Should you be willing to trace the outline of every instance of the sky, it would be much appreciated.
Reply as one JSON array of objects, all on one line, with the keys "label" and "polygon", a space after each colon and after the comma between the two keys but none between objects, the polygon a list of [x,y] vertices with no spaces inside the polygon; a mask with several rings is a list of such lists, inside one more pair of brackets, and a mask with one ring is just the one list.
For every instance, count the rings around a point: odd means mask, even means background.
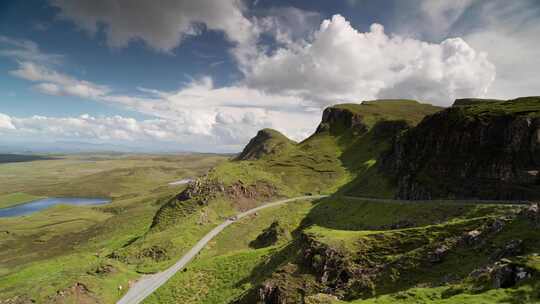
[{"label": "sky", "polygon": [[339,103],[388,98],[406,98],[448,107],[456,98],[475,97],[509,99],[521,96],[540,95],[540,2],[536,0],[509,1],[505,0],[312,0],[308,1],[260,0],[48,0],[21,1],[1,0],[0,8],[0,146],[32,144],[59,146],[66,143],[107,147],[120,146],[133,151],[179,151],[238,152],[261,128],[275,128],[294,140],[301,140],[313,133],[325,107]]}]

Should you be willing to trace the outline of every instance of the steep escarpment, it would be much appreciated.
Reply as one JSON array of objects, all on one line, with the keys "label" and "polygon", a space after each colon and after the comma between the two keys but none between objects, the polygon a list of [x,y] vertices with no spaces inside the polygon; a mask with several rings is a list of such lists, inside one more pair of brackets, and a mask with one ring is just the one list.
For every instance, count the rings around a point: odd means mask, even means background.
[{"label": "steep escarpment", "polygon": [[316,134],[328,132],[334,135],[339,135],[349,130],[356,134],[361,134],[367,131],[380,122],[401,122],[409,126],[413,126],[420,122],[425,116],[433,113],[441,109],[441,108],[428,104],[423,104],[413,100],[375,100],[371,101],[364,101],[359,104],[340,104],[329,107],[324,110],[321,122],[317,129]]},{"label": "steep escarpment", "polygon": [[397,185],[397,197],[403,199],[470,198],[493,199],[540,199],[540,104],[540,97],[530,97],[506,101],[486,100],[458,100],[453,107],[427,117],[416,127],[395,138],[391,151],[383,157],[382,171],[394,178]]},{"label": "steep escarpment", "polygon": [[351,110],[351,108],[348,108],[337,106],[326,108],[323,112],[322,119],[316,131],[316,134],[325,132],[329,132],[332,134],[338,134],[346,130],[351,129],[356,133],[362,133],[368,131],[368,125],[364,122],[361,114],[354,110]]}]

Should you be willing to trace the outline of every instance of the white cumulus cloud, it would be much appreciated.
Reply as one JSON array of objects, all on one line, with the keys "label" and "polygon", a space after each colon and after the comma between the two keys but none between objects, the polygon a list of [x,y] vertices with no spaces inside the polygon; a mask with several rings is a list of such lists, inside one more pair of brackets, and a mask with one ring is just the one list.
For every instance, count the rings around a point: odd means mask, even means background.
[{"label": "white cumulus cloud", "polygon": [[298,97],[324,105],[345,101],[357,101],[381,97],[412,98],[429,101],[441,105],[447,105],[459,97],[484,96],[495,77],[495,66],[489,62],[486,54],[477,52],[461,38],[448,39],[439,44],[424,42],[419,40],[387,35],[382,25],[373,24],[369,32],[358,32],[343,16],[335,15],[332,19],[323,21],[319,29],[311,40],[295,47],[283,47],[268,55],[262,54],[247,67],[246,83],[251,87],[274,93]]},{"label": "white cumulus cloud", "polygon": [[43,65],[28,61],[19,62],[19,68],[10,72],[11,75],[34,82],[39,82],[39,84],[35,86],[36,89],[43,93],[51,95],[71,95],[86,98],[90,98],[94,99],[107,94],[110,91],[108,87],[83,80],[79,80],[70,76],[60,73]]},{"label": "white cumulus cloud", "polygon": [[3,129],[8,129],[12,130],[15,129],[10,116],[6,115],[7,114],[0,113],[0,130]]}]

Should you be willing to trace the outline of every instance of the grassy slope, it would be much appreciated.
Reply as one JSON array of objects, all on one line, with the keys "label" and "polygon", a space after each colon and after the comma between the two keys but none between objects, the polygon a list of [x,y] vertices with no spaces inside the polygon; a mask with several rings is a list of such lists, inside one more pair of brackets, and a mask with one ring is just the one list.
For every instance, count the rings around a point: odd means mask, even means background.
[{"label": "grassy slope", "polygon": [[[387,147],[389,139],[379,140],[374,133],[373,127],[380,121],[391,121],[400,120],[405,121],[410,125],[415,125],[426,115],[435,112],[441,108],[406,100],[393,100],[389,101],[372,101],[361,104],[345,104],[333,106],[334,108],[347,110],[362,117],[362,122],[371,129],[365,134],[356,134],[351,130],[341,130],[317,133],[299,144],[287,143],[281,153],[273,154],[258,160],[233,162],[225,163],[215,169],[212,176],[221,179],[227,184],[239,180],[247,184],[262,180],[271,182],[285,195],[293,195],[306,192],[315,193],[333,193],[355,179],[368,180],[373,180],[370,185],[381,183],[371,195],[387,196],[391,191],[384,181],[375,180],[376,171],[370,169],[374,167],[378,155]],[[281,135],[276,135],[274,140],[279,142],[286,141]]]},{"label": "grassy slope", "polygon": [[[349,130],[340,130],[336,132],[320,132],[297,144],[286,140],[278,133],[270,139],[274,145],[284,148],[278,153],[264,156],[257,160],[226,162],[213,169],[209,175],[209,179],[217,179],[227,186],[239,181],[247,185],[265,182],[272,184],[277,188],[279,195],[286,196],[300,195],[306,193],[333,193],[373,166],[380,151],[386,147],[387,142],[376,140],[374,134],[369,132],[360,136]],[[371,129],[378,121],[397,120],[406,120],[411,126],[416,124],[427,114],[432,113],[439,108],[410,101],[384,101],[380,102],[367,102],[363,105],[353,104],[337,105],[336,108],[345,108],[354,113],[362,116],[362,121]],[[257,234],[270,224],[257,219],[256,221],[266,224],[257,228],[244,225],[227,229],[223,234],[226,241],[221,237],[211,244],[208,252],[229,253],[246,247],[247,243],[255,238]],[[149,233],[146,240],[142,241],[140,246],[147,247],[155,245],[164,247],[169,251],[174,247],[165,241],[184,228],[189,218],[163,231]],[[163,267],[182,251],[177,251],[157,268]],[[216,204],[212,202],[202,212],[211,212]],[[221,214],[233,211],[221,205]],[[284,217],[301,218],[293,212]],[[375,195],[379,195],[383,190],[377,189]],[[205,252],[202,256],[210,256],[214,254]],[[283,141],[287,143],[283,145],[275,144]]]},{"label": "grassy slope", "polygon": [[[463,204],[438,204],[428,205],[424,203],[408,204],[371,202],[334,198],[330,198],[314,203],[302,202],[262,211],[255,220],[244,219],[228,228],[200,254],[185,272],[180,272],[144,302],[147,303],[229,303],[254,287],[286,263],[295,261],[295,256],[290,247],[295,245],[294,238],[284,238],[277,245],[261,249],[250,249],[248,244],[252,240],[275,220],[292,231],[304,231],[321,242],[348,252],[357,254],[359,244],[376,247],[363,247],[374,259],[397,258],[401,255],[414,255],[414,251],[393,252],[408,242],[426,243],[446,237],[448,233],[460,233],[465,230],[474,228],[485,218],[502,215],[515,208],[485,205]],[[390,294],[370,300],[365,303],[415,303],[420,300],[431,303],[446,290],[439,287],[417,289],[409,283],[402,285],[381,286],[381,292]],[[411,277],[404,279],[407,283],[410,279],[436,282],[442,274],[454,272],[461,267],[462,275],[466,275],[479,260],[470,256],[466,258],[458,254],[445,264],[427,272],[414,273]],[[488,291],[469,297],[478,299],[479,303],[484,303],[496,293],[503,299],[523,289],[531,289],[530,285],[504,291]],[[417,227],[403,230],[387,230],[386,226],[403,220],[412,220]],[[514,237],[522,227],[510,228],[505,235],[500,236],[497,242],[502,243]],[[467,298],[463,295],[455,298],[456,303]],[[468,266],[463,266],[463,259],[469,260]],[[291,285],[295,279],[289,278]],[[430,301],[428,295],[433,295]]]},{"label": "grassy slope", "polygon": [[365,101],[361,104],[343,104],[335,105],[334,107],[348,110],[354,113],[362,114],[365,118],[365,122],[370,126],[373,126],[378,120],[405,120],[411,125],[416,125],[427,115],[441,110],[442,108],[428,104],[423,104],[413,100],[394,99],[396,100],[387,100]]},{"label": "grassy slope", "polygon": [[493,100],[486,102],[480,102],[463,108],[466,115],[485,116],[490,116],[514,114],[526,114],[532,117],[540,117],[539,102],[540,104],[540,97],[523,97],[511,100],[504,101],[502,100]]},{"label": "grassy slope", "polygon": [[[358,252],[358,241],[365,238],[367,246],[393,246],[396,251],[401,247],[395,244],[423,242],[423,246],[434,246],[433,242],[452,234],[474,229],[478,223],[506,213],[510,207],[490,206],[484,205],[435,203],[401,204],[340,199],[334,197],[312,205],[306,205],[303,209],[293,210],[289,207],[268,211],[272,216],[262,216],[251,222],[244,221],[227,228],[200,256],[186,271],[178,274],[149,299],[146,303],[228,303],[254,286],[289,260],[285,257],[295,242],[294,235],[288,243],[262,249],[250,249],[248,245],[274,218],[282,222],[295,223],[299,221],[297,232],[308,227],[305,231],[328,245],[342,248],[351,253]],[[375,170],[378,155],[387,148],[388,141],[380,141],[372,131],[358,137],[346,130],[336,133],[319,133],[279,154],[253,161],[233,162],[224,163],[212,172],[213,177],[222,178],[228,185],[240,179],[247,184],[262,180],[273,183],[286,195],[307,192],[344,192],[364,196],[392,197],[392,189]],[[408,124],[415,125],[426,115],[439,109],[428,105],[419,105],[411,101],[389,101],[374,103],[369,102],[362,106],[350,104],[336,106],[363,115],[366,123],[372,128],[381,120],[406,120]],[[390,294],[370,299],[365,303],[430,303],[440,301],[446,288],[436,287],[417,288],[415,284],[408,283],[397,286],[381,285],[381,292]],[[463,252],[432,272],[428,269],[404,278],[404,282],[423,280],[427,282],[440,280],[442,275],[457,270],[462,277],[486,258],[474,258],[475,253]],[[494,299],[517,299],[516,295],[524,291],[530,296],[535,282],[504,290],[490,290],[476,294],[462,294],[446,299],[447,303],[461,303],[466,300],[475,303],[486,303]],[[500,245],[516,236],[524,227],[511,227],[493,243]],[[404,220],[412,222],[416,228],[400,230],[387,230],[388,226]],[[395,252],[386,257],[375,249],[373,257],[390,258],[395,254],[405,256],[414,255],[415,251]],[[466,267],[462,267],[462,259],[469,259]],[[534,231],[526,238],[533,239],[537,237]],[[293,278],[289,278],[288,284],[295,284]],[[384,241],[372,241],[382,236]]]},{"label": "grassy slope", "polygon": [[[468,218],[479,218],[502,212],[498,207],[463,205],[418,205],[374,203],[333,198],[314,204],[303,202],[263,211],[255,220],[244,220],[228,228],[188,267],[188,271],[179,273],[146,302],[151,303],[228,303],[260,282],[285,262],[295,241],[295,232],[270,248],[251,249],[248,244],[277,218],[290,232],[309,226],[309,232],[331,245],[345,248],[355,253],[358,238],[370,238],[374,230],[387,235],[390,243],[398,237],[415,239],[424,234],[444,233],[448,221],[456,217],[454,225],[466,223]],[[228,215],[236,212],[231,202],[221,197],[175,224],[162,231],[148,231],[151,215],[160,203],[153,202],[172,193],[160,193],[163,189],[156,188],[153,192],[155,196],[141,199],[139,203],[131,202],[125,204],[138,206],[140,214],[124,218],[126,227],[115,227],[107,233],[96,232],[93,245],[80,248],[85,254],[73,253],[62,258],[63,267],[59,267],[59,261],[47,260],[47,264],[37,264],[9,277],[9,287],[21,283],[31,274],[37,277],[31,284],[39,284],[48,277],[38,274],[39,267],[48,267],[52,273],[58,273],[58,278],[48,292],[69,285],[60,283],[60,279],[71,275],[70,280],[82,280],[109,302],[118,296],[115,287],[138,275],[133,271],[156,271],[169,265],[206,232]],[[249,185],[261,181],[266,181],[276,186],[280,195],[291,196],[307,192],[331,193],[338,190],[360,195],[388,197],[392,195],[392,189],[375,171],[377,155],[387,147],[388,142],[378,140],[372,131],[358,137],[347,129],[337,133],[320,133],[299,144],[289,145],[280,153],[260,160],[222,163],[209,174],[209,178],[218,178],[227,186],[239,181]],[[367,125],[373,128],[378,120],[403,119],[414,125],[426,114],[434,112],[437,108],[408,101],[389,101],[356,105],[337,105],[362,115]],[[416,303],[412,300],[436,301],[443,291],[438,288],[410,288],[404,285],[402,291],[370,300],[382,303]],[[117,263],[119,274],[102,277],[94,275],[81,276],[81,267],[77,261],[86,263],[85,269],[90,272],[100,263]],[[386,231],[384,225],[393,224],[403,219],[412,220],[418,227],[404,232]],[[141,252],[151,247],[166,248],[166,259],[160,260],[140,256]],[[138,196],[137,189],[152,187],[149,181],[133,185],[126,180],[124,193],[117,193],[118,197],[127,197],[132,190]],[[475,296],[479,303],[488,302],[493,293],[502,293],[501,298],[517,291],[516,290],[490,291]],[[101,257],[113,251],[127,259],[127,264]],[[99,258],[89,252],[105,248]],[[124,175],[126,168],[118,168],[117,175]],[[99,178],[86,180],[99,185]],[[125,177],[139,174],[134,170]],[[435,232],[429,227],[440,227]],[[517,234],[523,227],[514,229]],[[134,214],[131,209],[124,214]],[[37,294],[46,294],[41,289]]]},{"label": "grassy slope", "polygon": [[17,192],[19,193],[14,193],[2,195],[0,195],[0,208],[5,208],[10,207],[24,203],[36,200],[44,197],[38,196]]},{"label": "grassy slope", "polygon": [[[40,161],[0,165],[0,176],[10,176],[7,187],[3,182],[0,188],[4,193],[11,188],[34,194],[45,194],[53,196],[72,195],[94,196],[113,196],[113,202],[107,205],[90,207],[59,206],[24,217],[0,219],[1,232],[0,245],[3,249],[0,253],[0,300],[21,294],[42,301],[77,282],[83,283],[105,303],[112,303],[119,295],[116,289],[119,285],[127,286],[128,280],[138,277],[133,266],[106,257],[111,253],[141,237],[146,233],[156,211],[166,198],[178,193],[184,186],[170,187],[167,183],[181,178],[198,176],[226,158],[219,156],[190,155],[180,156],[83,156],[70,156],[57,160]],[[95,273],[99,265],[113,265],[112,273],[102,274]]]},{"label": "grassy slope", "polygon": [[[312,202],[306,201],[302,202],[294,202],[283,206],[263,210],[253,217],[243,219],[228,228],[214,240],[201,253],[185,272],[180,272],[143,303],[227,303],[260,282],[269,272],[261,271],[256,267],[262,264],[264,269],[270,271],[278,267],[273,262],[276,255],[286,247],[290,240],[290,233],[297,229],[313,206]],[[253,249],[249,247],[249,242],[253,240],[276,219],[289,235],[280,240],[275,246],[259,249]]]}]

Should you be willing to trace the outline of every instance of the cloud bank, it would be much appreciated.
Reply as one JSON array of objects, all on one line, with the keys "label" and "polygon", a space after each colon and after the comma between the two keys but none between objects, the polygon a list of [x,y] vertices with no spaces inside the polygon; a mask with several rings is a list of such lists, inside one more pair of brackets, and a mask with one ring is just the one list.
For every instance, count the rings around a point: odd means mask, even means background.
[{"label": "cloud bank", "polygon": [[[139,112],[153,118],[145,121],[120,116],[104,117],[83,116],[56,118],[39,116],[23,118],[0,115],[0,132],[35,134],[52,134],[64,138],[91,138],[103,140],[168,141],[190,146],[203,141],[219,150],[223,147],[238,150],[260,128],[273,127],[298,140],[306,137],[314,129],[324,106],[342,102],[352,102],[380,98],[410,98],[445,106],[460,97],[483,97],[501,88],[490,89],[500,74],[511,83],[511,75],[507,73],[512,64],[504,54],[516,48],[505,44],[500,52],[492,51],[489,46],[494,37],[515,46],[508,24],[501,24],[500,18],[483,20],[478,17],[480,31],[454,37],[445,37],[442,33],[451,33],[466,11],[470,11],[478,1],[466,0],[445,4],[419,0],[418,18],[428,25],[424,35],[411,36],[406,33],[387,33],[382,25],[374,24],[365,32],[354,27],[340,14],[321,22],[319,14],[292,8],[270,9],[264,14],[247,17],[246,9],[241,1],[163,1],[159,7],[146,1],[116,1],[52,0],[53,5],[61,9],[61,16],[72,21],[89,33],[104,32],[109,46],[115,48],[127,47],[131,41],[142,41],[155,51],[173,53],[187,36],[200,34],[203,28],[222,32],[232,44],[230,52],[243,75],[242,80],[217,88],[210,76],[202,76],[175,90],[167,92],[142,87],[129,94],[119,94],[110,86],[91,82],[62,73],[52,60],[55,56],[41,53],[35,43],[0,37],[0,45],[9,45],[8,49],[0,49],[0,55],[9,56],[17,60],[18,67],[10,72],[13,76],[30,81],[33,89],[45,94],[59,96],[75,96]],[[516,59],[520,65],[530,61],[536,41],[521,42],[525,56]],[[531,23],[527,29],[515,29],[532,37],[539,24]],[[485,7],[486,15],[496,14],[501,4]],[[418,37],[441,34],[445,38],[438,41]],[[275,41],[270,47],[265,40],[269,35]],[[526,20],[526,16],[515,16],[513,20]]]},{"label": "cloud bank", "polygon": [[101,24],[106,33],[108,45],[116,48],[125,47],[132,41],[141,40],[154,49],[161,51],[168,52],[177,47],[186,36],[200,34],[202,25],[211,30],[223,31],[231,42],[243,44],[252,39],[253,35],[250,21],[244,17],[242,1],[238,0],[163,0],[158,2],[142,0],[52,0],[51,4],[61,9],[61,16],[74,22],[81,28],[95,35],[100,29]]},{"label": "cloud bank", "polygon": [[249,86],[269,92],[297,96],[308,101],[314,101],[323,106],[338,102],[351,101],[380,98],[410,98],[428,101],[441,105],[449,105],[455,98],[473,96],[484,96],[495,77],[495,67],[488,59],[486,54],[477,52],[462,39],[458,38],[447,39],[439,44],[429,43],[413,39],[387,35],[382,25],[373,24],[368,32],[358,32],[343,16],[335,15],[332,19],[324,20],[311,41],[276,50],[273,54],[260,56],[247,67],[246,81]]}]

